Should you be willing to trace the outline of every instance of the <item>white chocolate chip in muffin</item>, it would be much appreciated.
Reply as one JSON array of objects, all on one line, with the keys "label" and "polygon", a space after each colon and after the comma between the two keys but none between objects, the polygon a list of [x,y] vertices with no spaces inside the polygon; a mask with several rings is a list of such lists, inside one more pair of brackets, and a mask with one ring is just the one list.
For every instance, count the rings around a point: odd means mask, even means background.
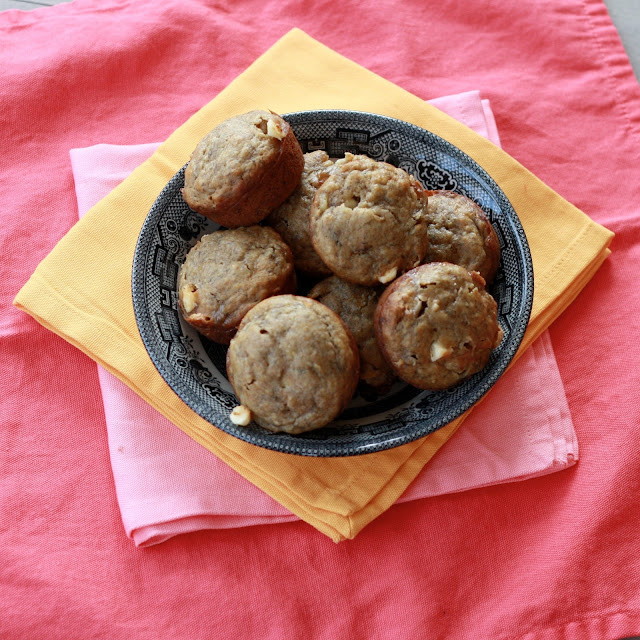
[{"label": "white chocolate chip in muffin", "polygon": [[394,266],[383,274],[378,278],[379,282],[383,284],[387,284],[396,278],[398,269]]},{"label": "white chocolate chip in muffin", "polygon": [[438,360],[451,354],[452,353],[452,349],[446,346],[442,342],[436,341],[431,344],[430,353],[430,357],[432,362],[436,362]]},{"label": "white chocolate chip in muffin", "polygon": [[185,313],[189,314],[197,307],[198,303],[198,294],[197,289],[194,285],[190,284],[185,286],[181,289],[181,300]]},{"label": "white chocolate chip in muffin", "polygon": [[243,405],[237,405],[232,411],[229,417],[232,423],[238,426],[247,426],[251,421],[252,417],[251,412],[248,408]]},{"label": "white chocolate chip in muffin", "polygon": [[350,197],[345,200],[344,205],[350,209],[352,210],[356,208],[358,206],[359,200],[354,197]]},{"label": "white chocolate chip in muffin", "polygon": [[328,207],[328,200],[326,194],[322,193],[315,196],[315,203],[317,207],[319,213],[323,213]]},{"label": "white chocolate chip in muffin", "polygon": [[269,119],[267,122],[267,135],[276,139],[281,140],[286,137],[286,133],[282,129],[279,123],[273,119]]}]

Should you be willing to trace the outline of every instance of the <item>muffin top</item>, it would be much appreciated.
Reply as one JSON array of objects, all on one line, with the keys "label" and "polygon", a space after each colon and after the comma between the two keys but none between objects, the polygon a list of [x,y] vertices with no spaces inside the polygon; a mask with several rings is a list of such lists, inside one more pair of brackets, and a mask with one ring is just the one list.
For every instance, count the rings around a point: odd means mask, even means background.
[{"label": "muffin top", "polygon": [[233,332],[249,309],[266,297],[291,290],[295,282],[291,250],[272,228],[255,225],[250,227],[222,230],[203,236],[189,252],[179,272],[178,281],[179,302],[186,320],[209,337],[217,341],[227,342],[231,335],[224,339],[216,339],[215,332]]},{"label": "muffin top", "polygon": [[465,267],[468,271],[478,271],[488,284],[493,280],[500,260],[500,246],[496,233],[485,213],[475,202],[463,195],[449,191],[429,191],[427,220],[428,224],[429,247],[423,262],[450,262]]},{"label": "muffin top", "polygon": [[376,310],[375,325],[377,339],[385,358],[400,378],[419,388],[436,390],[450,387],[485,367],[491,352],[502,340],[502,332],[497,321],[497,306],[495,300],[485,291],[483,278],[476,272],[469,272],[458,265],[434,262],[422,265],[406,273],[391,284],[382,295]]},{"label": "muffin top", "polygon": [[241,404],[248,409],[256,422],[267,429],[295,434],[325,426],[341,413],[351,399],[358,381],[359,357],[353,336],[339,317],[327,307],[312,299],[291,295],[282,295],[269,298],[258,304],[246,314],[227,351],[227,371],[230,382]]},{"label": "muffin top", "polygon": [[266,110],[255,110],[228,119],[220,123],[198,143],[185,170],[184,179],[183,198],[192,209],[227,227],[245,226],[259,222],[290,195],[299,181],[303,166],[302,151],[290,125],[279,115]]},{"label": "muffin top", "polygon": [[383,162],[378,162],[366,156],[347,153],[343,159],[336,161],[334,170],[327,180],[318,188],[310,210],[310,230],[313,245],[317,253],[334,274],[348,281],[369,286],[392,281],[396,276],[419,264],[424,257],[428,244],[426,220],[427,196],[418,181],[403,170]]},{"label": "muffin top", "polygon": [[360,360],[360,379],[369,386],[381,392],[388,390],[395,378],[390,366],[386,362],[377,344],[374,328],[374,314],[379,298],[379,293],[377,289],[347,282],[334,275],[321,281],[312,288],[308,295],[336,312],[345,323],[353,335],[359,350]]},{"label": "muffin top", "polygon": [[313,276],[325,276],[332,273],[317,254],[312,244],[309,231],[309,214],[312,202],[318,187],[329,177],[333,164],[326,152],[318,150],[304,155],[304,167],[299,184],[287,200],[270,214],[264,222],[280,232],[283,239],[293,251],[295,267],[303,273]]}]

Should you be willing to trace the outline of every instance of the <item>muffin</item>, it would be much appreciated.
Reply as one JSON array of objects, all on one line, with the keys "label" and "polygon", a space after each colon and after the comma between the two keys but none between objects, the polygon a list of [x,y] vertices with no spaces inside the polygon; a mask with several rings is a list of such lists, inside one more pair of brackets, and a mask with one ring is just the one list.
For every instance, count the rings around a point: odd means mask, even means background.
[{"label": "muffin", "polygon": [[337,417],[351,400],[359,379],[359,364],[358,351],[353,336],[339,317],[325,305],[303,296],[282,295],[269,298],[259,303],[246,314],[227,351],[227,371],[230,382],[241,404],[232,417],[236,424],[244,424],[250,417],[259,425],[275,432],[298,434],[325,426]]},{"label": "muffin", "polygon": [[484,279],[476,272],[469,272],[463,267],[449,263],[433,262],[415,268],[394,281],[383,293],[376,309],[374,323],[378,343],[387,361],[398,377],[418,388],[436,390],[449,388],[482,369],[488,362],[491,352],[502,340],[502,332],[497,321],[497,303],[486,290]]},{"label": "muffin", "polygon": [[378,162],[366,156],[347,153],[343,159],[337,161],[329,178],[318,188],[310,210],[310,230],[313,246],[320,257],[334,274],[350,282],[367,286],[390,283],[396,276],[422,263],[428,247],[426,216],[427,212],[427,195],[418,181],[403,170],[383,162]]},{"label": "muffin", "polygon": [[302,150],[289,124],[277,114],[262,110],[255,110],[229,119],[218,125],[198,143],[185,170],[183,196],[189,207],[225,227],[250,226],[262,220],[291,194],[299,182],[304,163]]},{"label": "muffin", "polygon": [[360,359],[360,380],[380,394],[389,390],[393,383],[395,377],[390,367],[385,360],[377,344],[374,328],[374,314],[379,298],[379,293],[377,289],[347,282],[334,275],[321,281],[312,288],[308,296],[326,305],[340,316],[352,333],[358,347]]},{"label": "muffin", "polygon": [[309,233],[309,214],[312,201],[318,188],[328,177],[333,166],[333,162],[324,151],[319,150],[304,154],[304,167],[299,184],[286,201],[272,212],[264,222],[273,227],[282,237],[292,250],[294,258],[294,263],[299,272],[314,277],[331,276],[331,272],[314,250]]},{"label": "muffin", "polygon": [[494,279],[500,260],[500,246],[496,233],[485,213],[475,202],[463,195],[450,191],[429,191],[427,223],[428,227],[429,245],[424,262],[450,262],[464,267],[470,271],[478,271],[488,285]]},{"label": "muffin", "polygon": [[276,232],[271,228],[255,225],[250,227],[216,231],[203,237],[188,253],[178,275],[178,295],[180,308],[186,321],[209,339],[227,345],[247,311],[261,300],[273,295],[295,292],[296,280],[291,251]]}]

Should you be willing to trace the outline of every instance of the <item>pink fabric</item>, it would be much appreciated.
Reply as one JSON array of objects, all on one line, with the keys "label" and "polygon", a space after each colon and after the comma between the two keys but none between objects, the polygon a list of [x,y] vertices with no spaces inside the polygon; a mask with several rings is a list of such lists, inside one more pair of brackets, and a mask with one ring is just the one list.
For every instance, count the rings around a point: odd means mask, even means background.
[{"label": "pink fabric", "polygon": [[[139,547],[157,544],[179,534],[205,529],[226,528],[292,521],[298,518],[184,434],[115,377],[97,367],[105,410],[110,456],[118,501],[126,533]],[[578,444],[548,332],[542,336],[504,377],[443,450],[429,463],[399,501],[406,501],[543,475],[572,466],[578,459]],[[158,143],[126,146],[99,144],[88,148],[72,149],[70,153],[80,216],[117,185],[136,167],[151,155]],[[476,90],[432,100],[433,104],[499,145],[499,140],[490,104]]]},{"label": "pink fabric", "polygon": [[[28,12],[0,12],[0,117],[2,121],[1,197],[0,360],[3,382],[0,408],[0,637],[15,638],[283,638],[346,639],[399,638],[523,640],[607,640],[640,633],[640,501],[640,388],[637,381],[640,290],[635,284],[640,255],[640,90],[602,0],[445,0],[435,3],[408,0],[368,3],[364,12],[360,1],[241,0],[232,4],[200,0],[77,0]],[[580,463],[561,473],[394,505],[352,541],[336,545],[303,522],[190,533],[145,550],[137,548],[123,535],[111,470],[104,413],[95,363],[11,306],[12,299],[37,265],[78,217],[68,150],[102,142],[131,145],[163,139],[293,26],[424,99],[477,88],[491,101],[504,149],[598,222],[616,231],[612,255],[549,332],[580,446]]]}]

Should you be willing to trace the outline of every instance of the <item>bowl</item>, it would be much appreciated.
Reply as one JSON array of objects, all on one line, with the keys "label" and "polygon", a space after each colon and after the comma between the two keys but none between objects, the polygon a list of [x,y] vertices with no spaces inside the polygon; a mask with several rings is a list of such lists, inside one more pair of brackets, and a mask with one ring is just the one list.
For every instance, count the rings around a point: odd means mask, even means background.
[{"label": "bowl", "polygon": [[357,394],[342,415],[327,427],[300,435],[276,434],[253,423],[246,427],[234,425],[228,417],[238,401],[227,379],[225,364],[227,347],[208,341],[183,320],[178,304],[177,275],[187,253],[201,236],[220,227],[186,206],[180,191],[184,183],[184,167],[173,176],[155,201],[144,221],[136,246],[132,270],[132,292],[134,312],[143,343],[157,370],[180,399],[200,416],[219,429],[251,444],[280,452],[317,457],[361,455],[400,446],[423,437],[448,424],[480,400],[504,373],[519,347],[527,327],[533,300],[533,267],[525,233],[513,207],[491,176],[464,152],[437,135],[409,123],[381,115],[355,111],[325,110],[284,114],[305,153],[322,148],[332,157],[341,157],[347,152],[366,155],[402,168],[416,177],[427,188],[452,190],[471,198],[486,212],[499,238],[502,258],[494,281],[488,289],[498,303],[498,320],[505,336],[484,369],[446,391],[424,391],[399,382],[385,395],[373,398]]}]

